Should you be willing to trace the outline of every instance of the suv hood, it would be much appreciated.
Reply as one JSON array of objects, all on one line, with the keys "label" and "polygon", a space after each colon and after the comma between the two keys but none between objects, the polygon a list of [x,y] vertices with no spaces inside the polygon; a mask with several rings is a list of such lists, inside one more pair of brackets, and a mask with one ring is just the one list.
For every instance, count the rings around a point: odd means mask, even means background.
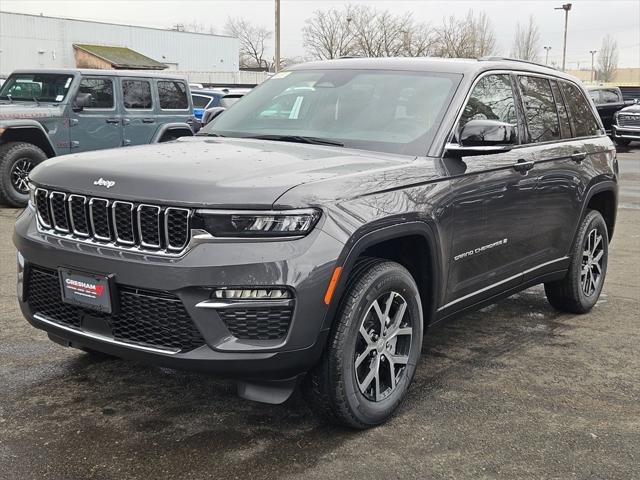
[{"label": "suv hood", "polygon": [[[270,208],[278,198],[292,188],[313,183],[315,192],[322,189],[322,182],[332,180],[330,190],[341,195],[358,193],[358,186],[368,184],[368,191],[374,190],[372,183],[360,181],[359,176],[390,179],[390,172],[405,172],[407,166],[415,163],[412,157],[398,156],[333,147],[247,139],[186,137],[170,143],[107,150],[63,156],[46,161],[31,172],[31,179],[36,185],[64,191],[108,198],[164,203],[173,205],[245,208]],[[335,185],[342,178],[349,186],[350,192],[345,192]]]},{"label": "suv hood", "polygon": [[39,105],[34,102],[20,102],[14,101],[14,103],[4,103],[0,104],[0,121],[5,120],[28,119],[41,119],[61,116],[62,112],[62,108],[58,106],[49,104],[41,104]]}]

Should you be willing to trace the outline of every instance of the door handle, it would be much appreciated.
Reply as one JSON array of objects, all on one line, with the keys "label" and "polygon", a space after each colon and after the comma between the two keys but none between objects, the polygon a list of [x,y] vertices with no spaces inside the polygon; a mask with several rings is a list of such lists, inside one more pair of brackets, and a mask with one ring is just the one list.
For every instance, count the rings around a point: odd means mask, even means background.
[{"label": "door handle", "polygon": [[581,163],[584,159],[585,160],[587,154],[584,152],[580,152],[576,151],[571,155],[571,159],[577,163]]},{"label": "door handle", "polygon": [[119,124],[119,121],[121,121],[117,118],[106,118],[106,123],[111,124]]},{"label": "door handle", "polygon": [[154,123],[155,121],[155,119],[153,118],[143,118],[142,121],[144,123]]},{"label": "door handle", "polygon": [[514,169],[524,174],[527,174],[529,170],[530,170],[534,167],[535,163],[532,161],[527,161],[523,159],[519,159],[513,166]]}]

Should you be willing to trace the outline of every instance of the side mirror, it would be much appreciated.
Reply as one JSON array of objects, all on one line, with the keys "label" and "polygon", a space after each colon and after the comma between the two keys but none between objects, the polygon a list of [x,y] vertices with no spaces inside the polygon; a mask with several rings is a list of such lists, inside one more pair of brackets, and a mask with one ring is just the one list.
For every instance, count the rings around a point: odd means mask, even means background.
[{"label": "side mirror", "polygon": [[203,112],[202,119],[202,125],[206,125],[216,118],[226,110],[226,108],[224,107],[214,107],[207,109]]},{"label": "side mirror", "polygon": [[458,156],[467,155],[475,155],[497,153],[511,150],[517,143],[517,134],[516,125],[494,120],[469,120],[462,128],[458,136],[459,140],[459,144],[447,143],[446,150]]},{"label": "side mirror", "polygon": [[81,111],[90,104],[92,97],[91,93],[78,93],[75,98],[73,103],[72,108],[74,112],[79,112]]}]

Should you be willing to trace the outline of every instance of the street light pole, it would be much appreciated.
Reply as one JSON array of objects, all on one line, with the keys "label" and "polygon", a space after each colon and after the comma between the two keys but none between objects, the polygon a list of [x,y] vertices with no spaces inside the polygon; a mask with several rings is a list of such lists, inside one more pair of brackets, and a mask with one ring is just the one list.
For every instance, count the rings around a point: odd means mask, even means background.
[{"label": "street light pole", "polygon": [[598,50],[590,50],[591,58],[592,59],[591,64],[591,82],[594,82],[595,77],[594,64],[594,56],[597,51]]},{"label": "street light pole", "polygon": [[565,71],[566,61],[566,52],[567,40],[568,18],[568,14],[571,9],[572,5],[571,3],[567,3],[562,5],[561,7],[555,7],[556,10],[565,10],[565,19],[564,36],[563,49],[562,66],[562,70]]},{"label": "street light pole", "polygon": [[545,63],[547,65],[548,65],[549,51],[550,51],[552,47],[550,46],[546,46],[542,47],[544,48],[546,52]]},{"label": "street light pole", "polygon": [[277,73],[280,69],[280,0],[275,0],[275,72]]}]

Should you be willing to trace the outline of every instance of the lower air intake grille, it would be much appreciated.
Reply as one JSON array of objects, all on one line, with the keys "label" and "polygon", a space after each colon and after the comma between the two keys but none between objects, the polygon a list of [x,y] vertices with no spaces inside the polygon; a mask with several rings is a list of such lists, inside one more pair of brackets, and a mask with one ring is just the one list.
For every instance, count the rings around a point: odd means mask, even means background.
[{"label": "lower air intake grille", "polygon": [[58,272],[33,266],[29,270],[27,289],[27,302],[32,312],[41,314],[49,320],[73,328],[82,329],[82,317],[86,314],[106,320],[110,325],[114,339],[124,342],[149,346],[190,351],[206,343],[192,321],[180,300],[172,294],[156,291],[145,291],[118,285],[119,292],[120,310],[118,314],[109,315],[86,309],[62,302]]},{"label": "lower air intake grille", "polygon": [[290,325],[292,314],[292,307],[270,307],[268,308],[253,308],[231,309],[218,310],[219,316],[232,334],[238,339],[261,340],[272,340],[284,338],[286,335]]}]

